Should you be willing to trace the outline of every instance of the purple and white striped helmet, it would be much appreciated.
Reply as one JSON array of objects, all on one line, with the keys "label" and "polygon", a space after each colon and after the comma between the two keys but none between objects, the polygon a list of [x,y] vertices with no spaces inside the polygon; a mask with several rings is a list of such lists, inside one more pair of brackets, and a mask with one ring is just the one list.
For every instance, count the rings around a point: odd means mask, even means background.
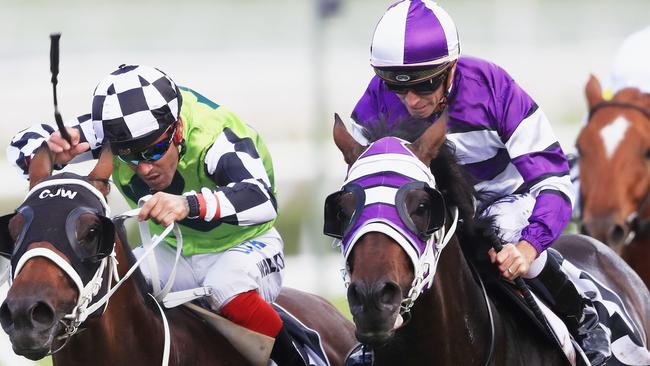
[{"label": "purple and white striped helmet", "polygon": [[[457,29],[449,14],[432,0],[404,0],[390,6],[377,25],[373,37],[371,48],[371,64],[375,69],[380,77],[390,82],[411,83],[427,79],[443,71],[449,63],[457,59],[460,53],[460,44]],[[398,78],[399,73],[391,72],[385,75],[380,72],[394,70],[407,69],[420,71],[416,75],[405,74]]]}]

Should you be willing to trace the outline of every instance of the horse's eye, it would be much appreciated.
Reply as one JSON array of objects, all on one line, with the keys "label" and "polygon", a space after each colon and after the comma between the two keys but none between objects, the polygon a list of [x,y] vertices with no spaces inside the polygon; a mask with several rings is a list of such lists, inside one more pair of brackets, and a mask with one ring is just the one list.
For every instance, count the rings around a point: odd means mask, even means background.
[{"label": "horse's eye", "polygon": [[650,149],[649,149],[647,150],[646,150],[645,154],[645,158],[649,160],[650,160]]},{"label": "horse's eye", "polygon": [[425,200],[420,202],[419,201],[418,205],[414,211],[413,214],[420,215],[424,215],[428,213],[431,209],[431,204],[429,200]]},{"label": "horse's eye", "polygon": [[429,221],[429,216],[431,215],[432,207],[431,199],[425,191],[417,189],[419,190],[413,190],[408,193],[406,199],[406,204],[410,218],[419,230],[425,230]]},{"label": "horse's eye", "polygon": [[351,193],[347,193],[340,196],[338,203],[339,207],[336,215],[338,220],[342,222],[348,222],[352,217],[356,208],[357,204],[357,200],[356,196]]},{"label": "horse's eye", "polygon": [[89,229],[87,234],[86,237],[87,239],[92,240],[98,237],[99,229],[94,227]]},{"label": "horse's eye", "polygon": [[336,216],[338,221],[346,221],[348,218],[349,220],[349,218],[348,214],[347,216],[343,209],[340,209],[337,213],[337,215]]},{"label": "horse's eye", "polygon": [[94,244],[98,240],[100,232],[100,228],[96,226],[92,226],[83,229],[78,232],[78,239],[79,243],[83,246],[88,246]]}]

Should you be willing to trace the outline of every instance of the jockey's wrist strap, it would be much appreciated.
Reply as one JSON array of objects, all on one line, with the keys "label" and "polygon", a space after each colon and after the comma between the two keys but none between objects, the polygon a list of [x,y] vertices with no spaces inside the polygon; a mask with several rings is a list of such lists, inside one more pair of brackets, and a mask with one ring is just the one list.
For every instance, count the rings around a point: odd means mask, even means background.
[{"label": "jockey's wrist strap", "polygon": [[187,195],[186,197],[188,204],[189,209],[188,218],[193,219],[198,218],[200,214],[200,210],[199,201],[197,197],[197,195]]}]

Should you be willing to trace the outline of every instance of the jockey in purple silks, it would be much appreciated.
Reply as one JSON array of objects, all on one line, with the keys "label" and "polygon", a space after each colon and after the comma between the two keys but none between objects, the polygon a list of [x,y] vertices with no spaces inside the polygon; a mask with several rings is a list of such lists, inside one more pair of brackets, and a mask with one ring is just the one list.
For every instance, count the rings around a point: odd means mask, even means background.
[{"label": "jockey in purple silks", "polygon": [[[381,122],[391,126],[404,119],[415,118],[433,124],[447,107],[449,116],[447,139],[455,145],[456,157],[474,179],[476,191],[486,193],[477,200],[477,208],[484,215],[494,216],[502,239],[508,243],[499,254],[492,249],[487,254],[498,267],[503,277],[510,280],[523,276],[535,290],[544,292],[555,300],[554,309],[563,319],[593,365],[601,365],[611,357],[610,334],[599,322],[598,314],[589,295],[580,292],[563,271],[556,257],[547,254],[546,250],[560,234],[570,219],[575,194],[570,180],[568,162],[543,111],[527,93],[499,66],[484,60],[460,55],[460,44],[456,27],[449,14],[431,0],[399,1],[390,7],[376,26],[371,47],[371,63],[376,73],[352,113],[352,132],[358,141],[365,144],[364,127]],[[347,364],[354,364],[354,353]]]}]

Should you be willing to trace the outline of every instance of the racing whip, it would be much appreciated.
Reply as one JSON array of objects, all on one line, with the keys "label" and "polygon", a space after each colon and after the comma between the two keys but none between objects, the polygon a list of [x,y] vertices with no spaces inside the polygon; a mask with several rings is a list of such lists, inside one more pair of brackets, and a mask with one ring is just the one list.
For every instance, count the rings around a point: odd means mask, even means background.
[{"label": "racing whip", "polygon": [[69,144],[72,144],[70,135],[68,133],[64,125],[60,112],[58,111],[57,88],[59,68],[59,41],[62,33],[52,33],[50,36],[50,70],[52,75],[51,80],[53,91],[54,112],[55,120],[61,135]]}]

